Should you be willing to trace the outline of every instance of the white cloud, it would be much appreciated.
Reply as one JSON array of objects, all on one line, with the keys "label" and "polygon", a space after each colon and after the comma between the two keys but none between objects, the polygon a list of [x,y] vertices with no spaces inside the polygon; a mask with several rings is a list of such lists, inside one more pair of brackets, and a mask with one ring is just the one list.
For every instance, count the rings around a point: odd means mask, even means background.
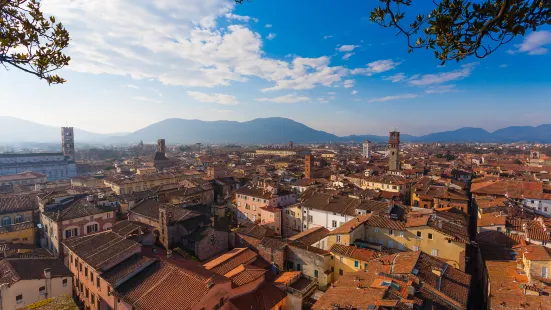
[{"label": "white cloud", "polygon": [[245,16],[237,15],[232,13],[228,13],[224,16],[228,19],[235,20],[244,22],[248,22],[251,20],[255,21],[253,22],[258,22],[258,19],[256,18],[252,18],[249,16]]},{"label": "white cloud", "polygon": [[128,84],[124,86],[128,88],[139,89],[139,87],[135,85],[131,84]]},{"label": "white cloud", "polygon": [[235,105],[239,104],[239,103],[236,97],[232,95],[220,94],[214,93],[216,94],[209,94],[200,92],[192,91],[187,91],[187,94],[191,97],[200,102],[209,103],[214,103],[224,105]]},{"label": "white cloud", "polygon": [[350,57],[354,55],[354,53],[345,53],[347,54],[343,55],[342,59],[345,60],[349,59]]},{"label": "white cloud", "polygon": [[470,76],[476,65],[476,63],[472,63],[461,66],[461,68],[453,71],[435,74],[416,75],[408,79],[408,84],[415,86],[425,86],[437,84],[441,84],[446,83],[451,81],[463,79]]},{"label": "white cloud", "polygon": [[522,43],[514,46],[518,49],[507,51],[511,54],[520,53],[527,53],[530,55],[543,55],[548,53],[548,48],[544,47],[551,44],[551,31],[537,31],[531,33],[525,37]]},{"label": "white cloud", "polygon": [[346,88],[350,88],[354,87],[355,83],[355,81],[353,80],[345,80],[344,83],[344,87]]},{"label": "white cloud", "polygon": [[455,92],[457,91],[456,86],[455,84],[452,84],[448,85],[441,85],[428,87],[425,91],[425,93],[430,94],[446,93],[451,92]]},{"label": "white cloud", "polygon": [[325,98],[317,98],[317,102],[320,103],[328,103],[329,101]]},{"label": "white cloud", "polygon": [[402,81],[406,79],[406,75],[403,73],[398,73],[396,74],[391,76],[387,76],[382,79],[384,80],[388,80],[394,83]]},{"label": "white cloud", "polygon": [[333,37],[332,35],[327,35],[323,37],[324,40],[329,39]]},{"label": "white cloud", "polygon": [[71,34],[71,44],[67,52],[72,58],[68,70],[94,74],[106,74],[126,76],[136,79],[153,79],[164,84],[191,87],[204,87],[227,86],[235,82],[246,82],[251,77],[257,77],[274,84],[264,91],[287,89],[310,89],[320,86],[332,86],[349,73],[347,68],[329,65],[329,57],[307,58],[296,56],[289,60],[281,60],[267,57],[263,50],[263,41],[260,34],[251,30],[244,24],[219,27],[216,22],[221,17],[236,22],[245,21],[246,17],[233,14],[234,2],[225,0],[194,0],[182,1],[162,0],[137,3],[131,0],[42,0],[42,4],[45,15],[53,15],[64,23]]},{"label": "white cloud", "polygon": [[132,98],[135,100],[147,102],[160,104],[163,101],[156,99],[143,96],[136,96]]},{"label": "white cloud", "polygon": [[265,27],[268,28],[272,28],[272,24],[266,24]]},{"label": "white cloud", "polygon": [[351,93],[353,95],[355,95],[359,92],[357,90],[353,90]]},{"label": "white cloud", "polygon": [[502,64],[498,66],[501,68],[507,68],[508,66],[508,64]]},{"label": "white cloud", "polygon": [[257,101],[264,102],[285,103],[293,103],[309,101],[312,100],[308,97],[304,96],[298,96],[294,94],[288,94],[290,95],[286,95],[273,98],[260,98],[254,99]]},{"label": "white cloud", "polygon": [[386,59],[388,60],[378,60],[367,64],[365,68],[359,68],[351,70],[352,75],[353,74],[358,74],[370,76],[374,74],[379,73],[385,72],[393,69],[398,66],[402,62],[396,62],[391,59]]},{"label": "white cloud", "polygon": [[401,94],[403,95],[388,96],[377,98],[370,99],[368,102],[370,103],[377,102],[383,102],[395,100],[404,99],[410,99],[418,97],[418,95],[414,94]]},{"label": "white cloud", "polygon": [[277,35],[274,33],[269,33],[267,37],[265,37],[269,40],[270,40],[274,39]]},{"label": "white cloud", "polygon": [[341,52],[350,52],[359,47],[361,47],[358,45],[342,45],[339,47],[335,49]]}]

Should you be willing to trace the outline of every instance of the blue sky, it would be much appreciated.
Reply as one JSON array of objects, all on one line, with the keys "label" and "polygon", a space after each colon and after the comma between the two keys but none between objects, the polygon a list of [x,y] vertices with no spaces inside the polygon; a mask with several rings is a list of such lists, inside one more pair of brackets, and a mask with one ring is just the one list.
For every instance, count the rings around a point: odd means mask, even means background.
[{"label": "blue sky", "polygon": [[395,127],[408,134],[422,134],[468,126],[493,130],[512,125],[537,125],[551,122],[551,32],[545,28],[515,40],[486,59],[468,59],[459,63],[449,62],[442,67],[430,51],[419,50],[408,55],[405,38],[369,22],[369,13],[376,1],[300,1],[284,0],[274,1],[256,0],[239,6],[224,0],[151,1],[115,0],[42,0],[45,12],[62,21],[71,33],[71,45],[67,52],[72,58],[71,65],[59,73],[69,81],[62,85],[51,86],[17,70],[0,68],[0,115],[8,115],[54,126],[69,125],[95,132],[107,133],[132,131],[167,118],[244,121],[262,117],[288,117],[314,128],[341,135],[356,134],[384,134]]}]

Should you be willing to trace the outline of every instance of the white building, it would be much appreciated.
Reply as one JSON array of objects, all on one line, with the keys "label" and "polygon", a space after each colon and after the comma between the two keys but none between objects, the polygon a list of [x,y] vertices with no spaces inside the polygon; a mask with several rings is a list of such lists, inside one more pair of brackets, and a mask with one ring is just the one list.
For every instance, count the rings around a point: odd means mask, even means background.
[{"label": "white building", "polygon": [[13,154],[0,154],[0,175],[12,175],[28,171],[40,173],[46,175],[48,181],[53,181],[67,179],[77,176],[77,171],[75,162],[71,160],[62,153],[23,153],[19,154],[15,153]]},{"label": "white building", "polygon": [[371,143],[369,140],[365,140],[362,145],[362,156],[367,159],[370,160],[371,158]]},{"label": "white building", "polygon": [[524,205],[525,207],[533,209],[535,213],[546,216],[547,217],[551,217],[551,194],[540,194],[537,196],[526,198],[524,198]]}]

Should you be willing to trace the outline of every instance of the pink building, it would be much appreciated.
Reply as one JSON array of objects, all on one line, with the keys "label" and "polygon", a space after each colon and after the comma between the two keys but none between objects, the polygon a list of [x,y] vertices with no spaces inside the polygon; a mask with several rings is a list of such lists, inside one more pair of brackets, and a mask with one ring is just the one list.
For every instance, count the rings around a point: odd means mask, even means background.
[{"label": "pink building", "polygon": [[[259,223],[257,224],[272,222],[276,220],[276,212],[279,219],[278,229],[280,234],[281,224],[281,208],[288,206],[296,202],[296,193],[267,186],[263,188],[259,187],[242,187],[236,191],[236,206],[238,217],[238,221],[241,223],[248,222]],[[263,210],[266,207],[270,207]]]},{"label": "pink building", "polygon": [[261,207],[260,210],[261,217],[261,221],[259,225],[264,225],[273,228],[276,234],[280,235],[282,227],[282,208],[278,207],[267,206],[265,207]]}]

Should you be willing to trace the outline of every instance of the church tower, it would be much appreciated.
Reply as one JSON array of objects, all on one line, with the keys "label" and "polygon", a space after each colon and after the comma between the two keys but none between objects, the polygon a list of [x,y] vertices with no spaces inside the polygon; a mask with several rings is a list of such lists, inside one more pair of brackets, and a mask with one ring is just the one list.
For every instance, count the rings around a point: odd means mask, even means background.
[{"label": "church tower", "polygon": [[70,158],[68,159],[74,160],[75,153],[74,140],[74,132],[73,127],[62,127],[61,129],[62,141],[62,151],[65,157],[66,156]]},{"label": "church tower", "polygon": [[311,155],[306,155],[305,157],[304,166],[304,170],[305,178],[307,179],[311,179],[312,157]]},{"label": "church tower", "polygon": [[391,173],[395,173],[400,171],[401,169],[401,165],[399,156],[400,146],[400,133],[397,131],[393,131],[389,133],[389,170]]}]

